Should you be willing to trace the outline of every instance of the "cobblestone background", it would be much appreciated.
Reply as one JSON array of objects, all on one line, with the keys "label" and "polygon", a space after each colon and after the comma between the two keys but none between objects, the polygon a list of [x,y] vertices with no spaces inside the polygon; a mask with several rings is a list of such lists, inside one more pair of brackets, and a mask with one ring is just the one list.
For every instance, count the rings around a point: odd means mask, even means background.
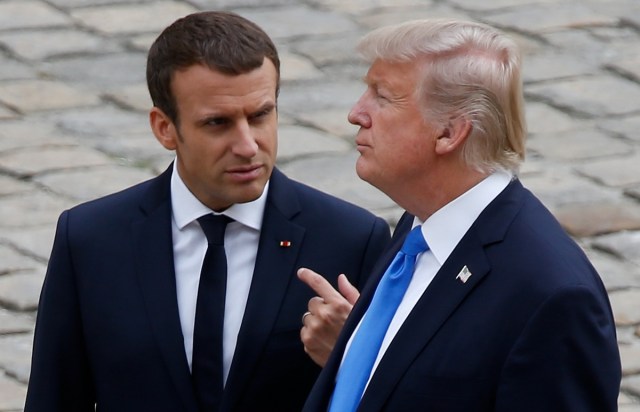
[{"label": "cobblestone background", "polygon": [[146,114],[150,104],[144,80],[146,50],[160,30],[178,17],[197,10],[222,9],[236,11],[261,25],[277,42],[283,59],[283,82],[279,106],[281,119],[279,165],[290,176],[362,205],[394,223],[401,213],[388,198],[359,180],[355,174],[354,127],[348,124],[345,115],[364,89],[360,79],[367,70],[352,50],[358,38],[370,28],[420,17],[457,17],[490,23],[512,34],[525,51],[524,75],[529,129],[528,158],[520,178],[539,196],[590,255],[608,287],[617,322],[624,374],[619,410],[640,412],[640,133],[640,0],[182,0],[0,0],[0,412],[22,410],[28,377],[34,317],[57,217],[63,209],[143,180],[163,170],[173,158],[151,135]]}]

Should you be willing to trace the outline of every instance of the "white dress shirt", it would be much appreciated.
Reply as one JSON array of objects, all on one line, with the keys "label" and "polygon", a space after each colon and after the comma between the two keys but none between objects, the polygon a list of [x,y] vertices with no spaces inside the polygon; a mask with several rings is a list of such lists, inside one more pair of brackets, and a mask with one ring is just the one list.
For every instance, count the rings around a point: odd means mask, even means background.
[{"label": "white dress shirt", "polygon": [[[422,224],[422,233],[429,247],[427,251],[418,255],[414,273],[406,292],[388,328],[370,375],[370,379],[387,349],[400,328],[441,267],[483,210],[504,190],[513,177],[505,172],[495,172],[466,192],[443,207],[423,222],[415,217],[412,228]],[[357,326],[346,347],[345,355],[348,351],[352,340],[360,325]]]},{"label": "white dress shirt", "polygon": [[[261,197],[254,201],[242,204],[235,204],[222,213],[235,220],[227,225],[225,236],[225,250],[227,258],[227,278],[223,338],[223,377],[225,384],[229,372],[251,284],[257,253],[260,233],[268,189],[268,182]],[[207,247],[206,237],[197,220],[200,216],[214,212],[198,200],[185,185],[174,165],[171,183],[172,223],[173,247],[178,307],[187,358],[190,369],[192,361],[193,334],[200,273]]]}]

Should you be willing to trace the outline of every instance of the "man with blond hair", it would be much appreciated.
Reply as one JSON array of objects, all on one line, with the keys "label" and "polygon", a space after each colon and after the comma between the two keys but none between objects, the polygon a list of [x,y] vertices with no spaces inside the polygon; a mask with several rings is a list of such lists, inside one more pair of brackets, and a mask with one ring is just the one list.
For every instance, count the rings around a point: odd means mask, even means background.
[{"label": "man with blond hair", "polygon": [[[304,411],[474,411],[532,412],[549,411],[601,412],[616,411],[621,372],[614,321],[605,288],[583,252],[536,197],[523,187],[517,176],[519,164],[524,159],[525,135],[520,59],[516,45],[499,31],[482,24],[450,20],[421,20],[379,29],[366,36],[358,48],[371,65],[365,77],[367,89],[348,115],[350,122],[361,127],[355,140],[360,156],[355,167],[359,176],[388,195],[406,211],[397,226],[389,251],[384,255],[356,303],[321,374],[306,403]],[[298,273],[323,299],[311,299],[302,334],[308,352],[313,352],[325,321],[336,307],[349,307],[354,291],[340,303],[335,294],[311,269]]]}]

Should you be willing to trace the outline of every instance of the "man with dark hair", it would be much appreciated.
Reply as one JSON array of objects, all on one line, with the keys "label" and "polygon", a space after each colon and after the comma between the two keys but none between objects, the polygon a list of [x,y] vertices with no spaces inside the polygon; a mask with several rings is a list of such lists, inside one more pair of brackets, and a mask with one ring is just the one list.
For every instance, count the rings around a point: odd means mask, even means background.
[{"label": "man with dark hair", "polygon": [[162,146],[177,153],[174,163],[160,176],[115,194],[74,207],[60,216],[38,311],[26,411],[206,412],[221,411],[299,411],[320,369],[305,353],[298,330],[312,292],[295,275],[301,265],[328,274],[327,280],[336,285],[338,273],[345,273],[360,287],[389,238],[388,225],[365,210],[288,179],[274,167],[277,147],[277,99],[279,84],[279,56],[270,38],[256,25],[233,13],[205,12],[186,16],[165,29],[149,50],[147,79],[154,106],[150,112],[151,129]]}]

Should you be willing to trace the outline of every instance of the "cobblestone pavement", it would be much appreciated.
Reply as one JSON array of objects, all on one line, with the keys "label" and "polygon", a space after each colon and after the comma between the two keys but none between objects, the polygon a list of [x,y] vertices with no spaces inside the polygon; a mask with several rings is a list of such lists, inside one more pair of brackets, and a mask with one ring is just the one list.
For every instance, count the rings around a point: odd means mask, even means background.
[{"label": "cobblestone pavement", "polygon": [[194,11],[215,8],[236,11],[261,25],[276,41],[283,56],[283,85],[279,104],[281,120],[279,166],[289,175],[366,207],[394,223],[401,213],[389,199],[358,179],[354,171],[354,128],[345,121],[348,110],[363,90],[361,79],[366,69],[352,50],[359,36],[375,27],[415,18],[439,16],[473,19],[495,25],[513,34],[525,51],[524,75],[530,137],[528,142],[529,156],[520,178],[539,196],[590,255],[608,287],[617,322],[624,375],[619,403],[621,411],[640,411],[640,138],[640,6],[639,0],[161,0],[0,0],[0,411],[21,411],[28,379],[34,315],[58,216],[63,209],[151,177],[166,167],[172,158],[151,136],[146,113],[150,105],[144,80],[146,49],[162,28],[178,17]]}]

